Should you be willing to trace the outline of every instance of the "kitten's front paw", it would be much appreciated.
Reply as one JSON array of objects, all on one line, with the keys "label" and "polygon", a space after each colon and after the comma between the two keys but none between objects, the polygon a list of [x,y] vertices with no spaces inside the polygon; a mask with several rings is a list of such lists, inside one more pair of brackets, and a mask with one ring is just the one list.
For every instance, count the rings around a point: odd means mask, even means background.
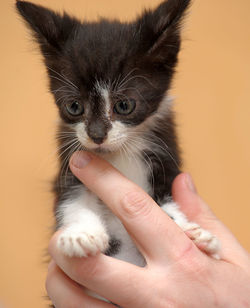
[{"label": "kitten's front paw", "polygon": [[194,223],[187,222],[182,228],[188,236],[198,247],[212,257],[216,259],[220,259],[219,253],[220,245],[219,240],[212,234],[208,231],[201,228],[198,224]]},{"label": "kitten's front paw", "polygon": [[83,228],[82,225],[75,225],[66,228],[59,236],[57,242],[57,248],[65,255],[69,257],[82,257],[93,256],[100,252],[104,252],[108,249],[109,237],[106,232],[100,231],[88,231]]},{"label": "kitten's front paw", "polygon": [[219,253],[220,247],[220,243],[218,239],[208,231],[201,228],[198,224],[194,223],[188,221],[186,217],[180,210],[178,206],[175,202],[167,202],[161,206],[162,208],[176,223],[187,235],[197,246],[200,249],[212,257],[216,259],[220,259]]}]

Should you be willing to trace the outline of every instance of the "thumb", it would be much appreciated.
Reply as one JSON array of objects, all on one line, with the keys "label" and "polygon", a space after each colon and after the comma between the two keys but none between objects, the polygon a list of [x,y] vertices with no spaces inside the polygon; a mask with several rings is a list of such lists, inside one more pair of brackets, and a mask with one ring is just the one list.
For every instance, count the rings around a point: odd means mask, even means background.
[{"label": "thumb", "polygon": [[198,223],[205,227],[205,226],[211,222],[217,221],[217,219],[205,202],[201,198],[197,193],[196,188],[190,175],[186,173],[182,173],[176,177],[173,183],[172,188],[172,192],[173,198],[179,205],[181,209],[186,215],[190,220],[193,220]]},{"label": "thumb", "polygon": [[179,205],[181,210],[188,218],[190,220],[199,224],[202,228],[206,229],[215,235],[220,240],[221,244],[221,257],[229,262],[238,263],[246,255],[245,251],[234,236],[222,222],[216,217],[208,206],[197,193],[195,186],[192,179],[190,175],[185,173],[182,173],[177,176],[174,181],[172,187],[172,193],[174,201]]}]

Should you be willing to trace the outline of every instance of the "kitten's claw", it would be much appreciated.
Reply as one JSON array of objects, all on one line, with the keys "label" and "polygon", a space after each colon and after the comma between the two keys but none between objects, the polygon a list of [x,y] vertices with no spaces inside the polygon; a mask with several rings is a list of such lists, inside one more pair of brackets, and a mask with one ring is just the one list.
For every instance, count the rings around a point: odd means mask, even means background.
[{"label": "kitten's claw", "polygon": [[108,235],[104,232],[96,233],[98,232],[91,232],[83,230],[82,226],[77,227],[76,226],[72,227],[69,227],[63,231],[59,236],[57,242],[57,248],[65,255],[69,257],[84,257],[97,255],[100,252],[105,252],[108,247],[109,239]]},{"label": "kitten's claw", "polygon": [[190,239],[192,239],[195,244],[197,245],[197,247],[212,257],[216,259],[220,259],[219,253],[220,245],[219,240],[213,235],[208,231],[201,228],[198,224],[194,223],[190,223],[188,222],[183,228],[184,231]]}]

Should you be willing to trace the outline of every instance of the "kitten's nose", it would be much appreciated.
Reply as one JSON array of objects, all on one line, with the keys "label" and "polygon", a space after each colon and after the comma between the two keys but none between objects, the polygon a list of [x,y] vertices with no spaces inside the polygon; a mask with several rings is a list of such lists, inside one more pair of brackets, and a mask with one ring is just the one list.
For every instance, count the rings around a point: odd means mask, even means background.
[{"label": "kitten's nose", "polygon": [[100,121],[95,121],[97,122],[92,122],[88,127],[87,131],[88,135],[93,141],[94,142],[99,145],[102,144],[107,136],[107,130],[108,130],[105,124],[106,123],[104,123]]}]

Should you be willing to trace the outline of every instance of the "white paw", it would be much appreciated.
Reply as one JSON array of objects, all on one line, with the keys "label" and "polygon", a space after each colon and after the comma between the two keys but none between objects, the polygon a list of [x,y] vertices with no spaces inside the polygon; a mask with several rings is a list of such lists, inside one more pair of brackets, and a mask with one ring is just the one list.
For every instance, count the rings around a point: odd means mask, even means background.
[{"label": "white paw", "polygon": [[198,224],[194,223],[190,223],[188,221],[182,228],[189,237],[197,246],[198,247],[212,257],[216,259],[220,259],[219,252],[220,248],[220,244],[218,239],[208,231],[201,228]]},{"label": "white paw", "polygon": [[96,231],[88,231],[80,225],[73,225],[68,227],[62,232],[58,238],[57,243],[57,248],[65,255],[69,257],[84,257],[97,255],[100,252],[104,252],[107,250],[109,243],[109,238],[106,232],[100,231],[94,230]]}]

